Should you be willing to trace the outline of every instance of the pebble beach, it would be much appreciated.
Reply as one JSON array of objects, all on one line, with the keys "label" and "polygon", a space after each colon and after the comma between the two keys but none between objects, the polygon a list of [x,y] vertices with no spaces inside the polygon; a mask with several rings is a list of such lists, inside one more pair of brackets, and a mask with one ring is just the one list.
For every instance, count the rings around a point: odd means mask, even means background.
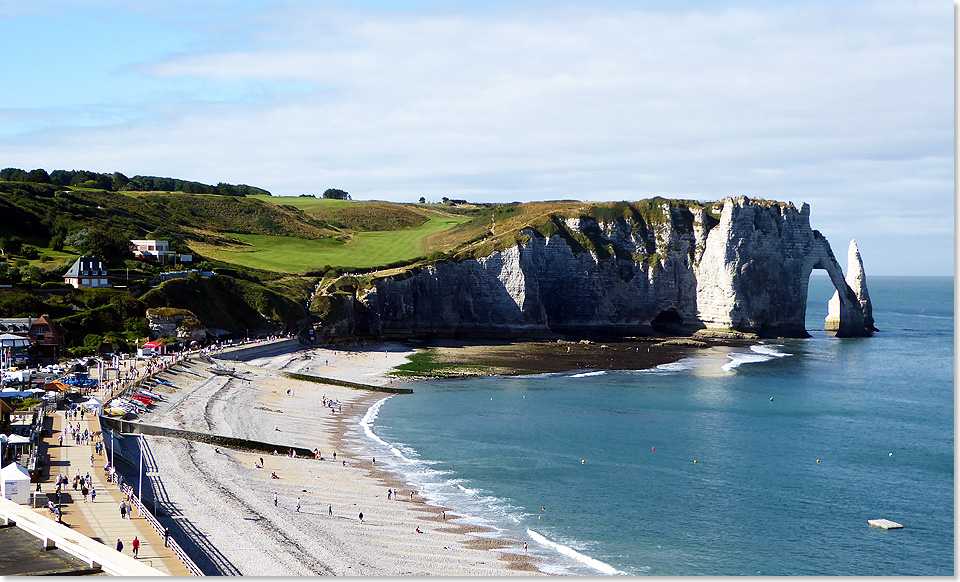
[{"label": "pebble beach", "polygon": [[[494,576],[539,574],[532,560],[523,556],[522,543],[489,538],[475,527],[459,525],[451,508],[429,506],[397,476],[384,471],[367,455],[353,430],[368,408],[388,394],[289,379],[280,372],[294,372],[372,385],[386,385],[392,382],[384,373],[405,361],[410,352],[406,347],[385,345],[377,348],[316,348],[252,360],[222,362],[223,367],[234,369],[231,375],[212,375],[209,364],[196,359],[163,375],[173,386],[165,388],[165,402],[142,418],[144,423],[277,444],[277,454],[248,453],[185,440],[153,436],[145,437],[145,483],[156,490],[164,512],[172,518],[195,548],[195,560],[206,573],[254,576],[349,575],[372,576]],[[288,446],[319,450],[323,460],[290,456]],[[333,406],[322,406],[324,400],[333,401]],[[388,499],[388,490],[398,491]]]}]

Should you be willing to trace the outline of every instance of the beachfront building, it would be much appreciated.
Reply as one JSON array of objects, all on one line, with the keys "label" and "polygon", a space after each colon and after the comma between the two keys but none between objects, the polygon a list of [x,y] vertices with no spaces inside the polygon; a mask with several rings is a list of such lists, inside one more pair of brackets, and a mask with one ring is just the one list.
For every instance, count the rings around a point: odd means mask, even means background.
[{"label": "beachfront building", "polygon": [[169,241],[164,240],[146,239],[141,240],[131,240],[134,256],[141,259],[155,260],[161,264],[166,264],[175,260],[176,253],[169,248]]},{"label": "beachfront building", "polygon": [[32,321],[29,331],[29,337],[33,350],[34,364],[47,365],[56,363],[62,358],[66,356],[66,330],[51,319],[48,315],[44,314]]},{"label": "beachfront building", "polygon": [[18,367],[25,367],[29,365],[30,359],[30,342],[28,338],[18,335],[8,333],[0,335],[0,369],[8,369]]},{"label": "beachfront building", "polygon": [[166,345],[160,342],[147,342],[137,349],[137,355],[141,357],[151,357],[155,355],[167,355],[167,349]]},{"label": "beachfront building", "polygon": [[[45,314],[39,317],[13,318],[0,318],[0,336],[13,336],[19,338],[19,341],[8,337],[6,342],[0,342],[0,348],[14,348],[8,356],[12,359],[8,362],[11,366],[32,365],[46,365],[56,363],[66,355],[65,330]],[[27,342],[27,349],[23,348],[23,342]]]},{"label": "beachfront building", "polygon": [[111,287],[110,281],[113,277],[108,271],[105,264],[98,257],[80,257],[70,268],[64,275],[64,283],[74,286],[75,288],[88,287]]}]

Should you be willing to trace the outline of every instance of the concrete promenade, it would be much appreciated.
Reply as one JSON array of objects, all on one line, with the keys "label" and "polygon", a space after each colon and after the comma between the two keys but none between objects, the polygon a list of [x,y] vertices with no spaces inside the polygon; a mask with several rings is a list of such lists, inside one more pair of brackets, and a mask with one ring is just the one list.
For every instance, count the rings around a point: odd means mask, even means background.
[{"label": "concrete promenade", "polygon": [[[50,460],[50,472],[41,484],[43,492],[52,493],[56,491],[56,476],[62,473],[70,482],[61,488],[62,522],[76,531],[115,550],[118,538],[123,542],[123,555],[132,556],[132,542],[135,536],[141,541],[137,559],[164,573],[175,576],[192,576],[190,572],[171,549],[165,547],[163,538],[135,508],[131,518],[121,518],[119,508],[121,500],[125,498],[116,483],[108,483],[103,469],[110,451],[104,451],[104,456],[95,456],[91,465],[91,455],[95,455],[93,444],[76,445],[66,429],[65,411],[57,411],[52,415],[53,425],[50,435],[45,440]],[[89,472],[93,486],[97,493],[95,502],[89,497],[85,503],[81,491],[72,489],[72,480],[78,470],[82,478]],[[100,431],[99,420],[96,415],[86,414],[83,420],[69,420],[73,425],[80,424],[80,431],[87,429],[92,433]],[[56,520],[47,508],[37,508],[36,511],[49,518]],[[61,433],[64,437],[63,447],[58,444]]]},{"label": "concrete promenade", "polygon": [[[126,498],[116,483],[107,483],[104,467],[109,459],[109,449],[104,450],[102,455],[95,455],[94,441],[79,445],[70,437],[67,422],[93,433],[101,432],[99,418],[94,414],[85,414],[83,419],[66,419],[66,411],[58,410],[50,415],[45,424],[48,435],[40,446],[40,455],[46,454],[49,460],[49,471],[41,482],[41,491],[55,496],[57,475],[63,475],[69,482],[61,487],[61,502],[62,522],[72,530],[115,550],[118,538],[123,544],[122,554],[132,557],[132,542],[135,536],[139,539],[140,546],[137,559],[163,573],[175,576],[189,576],[193,575],[171,548],[164,546],[163,536],[134,508],[133,515],[127,518],[120,518],[119,505]],[[178,358],[169,358],[161,366],[150,361],[132,360],[126,364],[126,377],[109,390],[102,385],[90,393],[104,404],[127,387],[175,363]],[[298,341],[294,339],[276,339],[265,341],[252,341],[209,352],[210,356],[227,359],[244,358],[285,349],[297,349]],[[95,502],[90,495],[85,503],[81,492],[72,488],[73,477],[78,471],[82,478],[89,472],[92,484],[97,493]],[[55,521],[55,516],[45,507],[34,509],[38,514]],[[62,433],[63,445],[58,444]]]}]

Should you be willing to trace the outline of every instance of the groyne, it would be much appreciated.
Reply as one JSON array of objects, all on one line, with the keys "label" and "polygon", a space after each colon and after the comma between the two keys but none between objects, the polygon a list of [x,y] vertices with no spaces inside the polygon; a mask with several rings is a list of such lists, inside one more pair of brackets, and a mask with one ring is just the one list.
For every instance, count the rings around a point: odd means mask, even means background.
[{"label": "groyne", "polygon": [[[254,452],[270,454],[275,453],[289,455],[290,451],[294,450],[297,456],[312,458],[315,452],[306,448],[231,437],[210,434],[186,430],[128,421],[116,418],[100,417],[101,428],[122,435],[148,435],[175,438],[198,442],[246,452]],[[127,450],[121,445],[120,456],[130,463],[136,463],[135,451]]]}]

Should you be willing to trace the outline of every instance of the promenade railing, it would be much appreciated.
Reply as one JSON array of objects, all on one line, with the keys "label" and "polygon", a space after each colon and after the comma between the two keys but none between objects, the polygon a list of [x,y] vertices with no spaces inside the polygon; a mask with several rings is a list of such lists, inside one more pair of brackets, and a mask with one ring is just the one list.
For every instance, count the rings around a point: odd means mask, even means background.
[{"label": "promenade railing", "polygon": [[204,576],[204,574],[183,549],[173,538],[165,535],[165,528],[146,507],[137,496],[131,493],[130,497],[132,505],[136,507],[140,513],[153,527],[164,540],[166,545],[174,552],[188,570],[195,576]]}]

